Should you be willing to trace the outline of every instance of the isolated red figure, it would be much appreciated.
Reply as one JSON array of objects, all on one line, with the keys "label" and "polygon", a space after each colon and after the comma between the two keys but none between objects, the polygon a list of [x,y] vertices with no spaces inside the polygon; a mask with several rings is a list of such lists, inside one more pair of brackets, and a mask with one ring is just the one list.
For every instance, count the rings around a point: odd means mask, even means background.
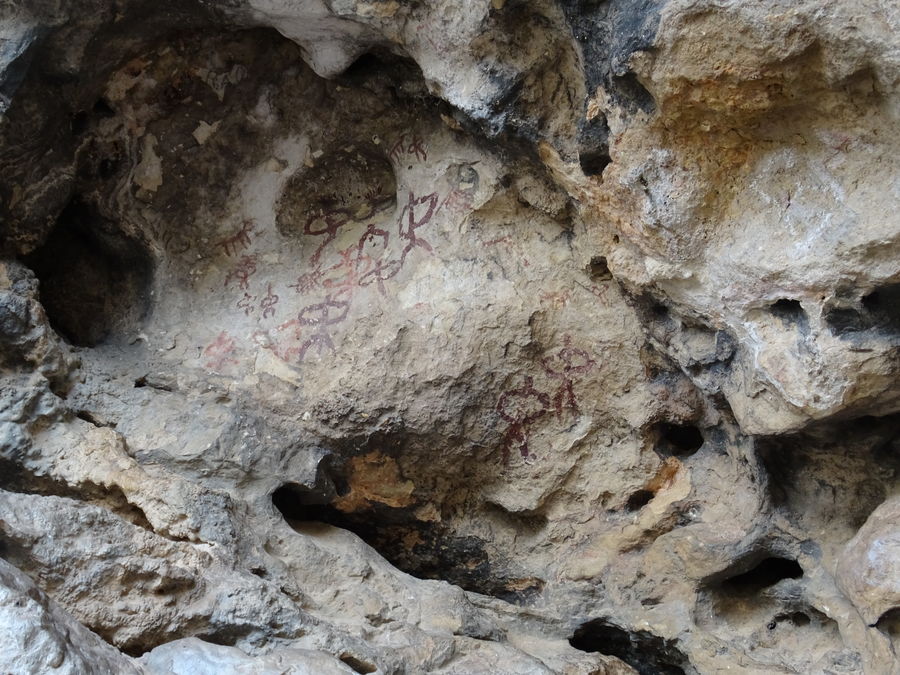
[{"label": "isolated red figure", "polygon": [[[404,207],[400,217],[399,232],[400,237],[408,242],[401,255],[401,266],[408,254],[415,246],[421,246],[429,252],[433,252],[431,245],[423,239],[419,238],[416,234],[417,229],[429,223],[434,214],[438,201],[437,192],[422,197],[416,198],[413,193],[409,191],[408,203]],[[404,216],[406,216],[406,222],[404,227]],[[427,205],[417,211],[417,207],[421,207]]]},{"label": "isolated red figure", "polygon": [[235,234],[220,241],[216,245],[222,248],[225,254],[229,257],[235,255],[240,251],[250,246],[251,242],[250,236],[254,229],[255,225],[252,221],[246,220],[239,231]]},{"label": "isolated red figure", "polygon": [[548,395],[535,389],[533,385],[533,379],[528,375],[522,387],[504,392],[500,397],[497,404],[498,413],[509,424],[503,440],[502,451],[503,464],[508,464],[510,457],[510,449],[514,443],[518,443],[521,456],[526,459],[529,455],[528,440],[529,426],[548,412],[550,405],[550,400]]},{"label": "isolated red figure", "polygon": [[415,155],[416,159],[423,161],[427,161],[427,150],[422,138],[414,134],[407,149],[407,153]]},{"label": "isolated red figure", "polygon": [[[422,138],[416,135],[403,134],[394,144],[389,151],[389,156],[397,162],[401,161],[404,154],[409,155],[414,155],[417,160],[423,161],[427,160],[427,149]],[[411,139],[408,144],[406,139]]]},{"label": "isolated red figure", "polygon": [[571,336],[565,336],[565,345],[556,353],[542,359],[541,364],[547,375],[562,382],[553,398],[553,402],[557,417],[561,419],[564,407],[570,409],[577,417],[580,413],[573,387],[575,376],[589,372],[595,364],[586,351],[571,346]]},{"label": "isolated red figure", "polygon": [[[286,363],[300,352],[300,347],[290,346],[293,339],[299,341],[301,337],[301,331],[298,318],[294,318],[275,327],[271,332],[263,330],[256,330],[252,337],[255,342],[273,353]],[[280,336],[280,340],[272,338]]]},{"label": "isolated red figure", "polygon": [[239,288],[246,291],[249,287],[249,279],[257,270],[257,257],[254,253],[253,255],[243,255],[235,267],[226,277],[224,285],[227,287],[233,279],[237,279]]},{"label": "isolated red figure", "polygon": [[227,364],[236,364],[239,362],[232,356],[235,348],[235,341],[226,331],[222,331],[217,337],[216,340],[205,348],[203,353],[207,358],[206,367],[214,371],[219,371]]}]

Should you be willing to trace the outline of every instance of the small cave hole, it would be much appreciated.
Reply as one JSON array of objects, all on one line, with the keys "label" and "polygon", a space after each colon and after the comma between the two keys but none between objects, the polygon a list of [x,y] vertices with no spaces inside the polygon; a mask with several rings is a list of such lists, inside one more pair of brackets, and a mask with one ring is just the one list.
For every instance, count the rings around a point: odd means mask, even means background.
[{"label": "small cave hole", "polygon": [[216,645],[234,647],[238,642],[249,634],[250,630],[244,627],[230,626],[225,625],[216,630],[210,632],[197,635],[199,639]]},{"label": "small cave hole", "polygon": [[628,631],[602,619],[595,619],[580,626],[569,640],[570,646],[585,652],[602,654],[619,658],[633,668],[641,675],[684,675],[688,660],[684,654],[675,647],[674,641],[664,639],[646,631]]},{"label": "small cave hole", "polygon": [[93,113],[99,117],[114,117],[116,114],[115,110],[111,107],[107,100],[101,97],[97,99],[92,108]]},{"label": "small cave hole", "polygon": [[119,167],[119,163],[116,159],[108,158],[102,158],[98,165],[98,174],[102,179],[107,180],[113,176],[117,171]]},{"label": "small cave hole", "polygon": [[811,621],[810,617],[805,613],[801,611],[777,614],[766,626],[768,630],[775,630],[780,624],[788,623],[795,627],[803,627],[809,625]]},{"label": "small cave hole", "polygon": [[77,136],[82,134],[87,130],[89,123],[89,114],[85,111],[79,111],[72,115],[70,122],[70,127],[73,134]]},{"label": "small cave hole", "polygon": [[645,112],[652,112],[656,107],[656,103],[652,95],[638,79],[637,75],[633,72],[627,72],[620,75],[614,75],[612,78],[612,86],[615,88],[614,97],[632,109],[639,109]]},{"label": "small cave hole", "polygon": [[800,323],[807,317],[799,300],[782,298],[771,304],[769,309],[773,315],[786,323]]},{"label": "small cave hole", "polygon": [[348,653],[344,653],[340,655],[339,659],[357,673],[364,675],[375,672],[378,667]]},{"label": "small cave hole", "polygon": [[790,620],[794,625],[802,627],[803,626],[809,625],[811,621],[809,616],[802,612],[795,612],[790,615]]},{"label": "small cave hole", "polygon": [[604,170],[611,162],[611,158],[607,150],[603,150],[587,151],[579,154],[579,158],[580,166],[583,173],[587,176],[601,176]]},{"label": "small cave hole", "polygon": [[900,331],[900,282],[883,286],[871,292],[862,298],[861,302],[863,306],[871,315],[874,325],[878,328],[892,332]]},{"label": "small cave hole", "polygon": [[881,308],[883,301],[883,293],[880,293],[877,289],[864,296],[861,300],[863,307],[869,311],[876,311]]},{"label": "small cave hole", "polygon": [[371,75],[372,72],[384,68],[384,62],[375,54],[371,52],[366,52],[361,55],[355,60],[343,71],[342,76],[350,78],[358,78],[363,79]]},{"label": "small cave hole", "polygon": [[108,341],[117,333],[122,334],[135,326],[145,315],[149,306],[149,292],[152,276],[152,263],[147,249],[120,231],[115,224],[104,219],[89,205],[75,199],[62,211],[45,243],[23,260],[34,271],[40,283],[40,300],[54,329],[75,346],[92,347]]},{"label": "small cave hole", "polygon": [[106,427],[115,428],[117,423],[111,422],[103,421],[90,411],[86,410],[79,410],[75,412],[76,417],[91,424],[96,427]]},{"label": "small cave hole", "polygon": [[604,170],[611,162],[609,150],[609,138],[610,132],[607,118],[601,114],[597,114],[588,119],[584,119],[579,130],[578,148],[579,162],[583,173],[587,176],[601,176]]},{"label": "small cave hole", "polygon": [[900,607],[889,610],[882,615],[874,626],[879,630],[892,638],[900,638]]},{"label": "small cave hole", "polygon": [[653,499],[654,495],[652,491],[645,489],[640,489],[630,495],[626,503],[626,509],[630,512],[635,512],[640,510],[649,503]]},{"label": "small cave hole", "polygon": [[397,95],[401,95],[398,90],[414,83],[424,81],[424,76],[418,63],[410,58],[397,55],[387,49],[377,47],[358,56],[340,75],[339,79],[355,86],[364,86],[375,78],[380,76],[385,78],[395,86],[388,87]]},{"label": "small cave hole", "polygon": [[826,307],[823,312],[824,319],[829,329],[833,335],[840,336],[860,331],[866,330],[869,326],[866,318],[863,313],[853,307],[839,306]]},{"label": "small cave hole", "polygon": [[700,430],[695,425],[684,425],[669,423],[658,423],[654,428],[658,438],[655,448],[660,455],[684,457],[695,454],[704,444],[704,438]]},{"label": "small cave hole", "polygon": [[763,559],[748,571],[729,578],[722,582],[722,589],[741,594],[748,594],[755,593],[772,586],[785,579],[794,579],[803,577],[803,569],[795,560],[772,556]]},{"label": "small cave hole", "polygon": [[788,617],[789,621],[796,626],[801,627],[805,626],[810,624],[811,620],[807,614],[803,612],[798,611],[791,613]]},{"label": "small cave hole", "polygon": [[99,631],[97,631],[104,640],[120,649],[123,653],[132,658],[137,659],[139,658],[153,649],[156,645],[145,644],[141,643],[137,644],[122,645],[118,645],[113,641],[111,637]]},{"label": "small cave hole", "polygon": [[824,319],[831,332],[838,337],[849,337],[853,334],[872,330],[893,335],[900,330],[900,284],[890,284],[877,288],[855,301],[845,292],[824,304],[823,311]]},{"label": "small cave hole", "polygon": [[322,503],[316,504],[319,500],[312,491],[305,487],[296,483],[288,483],[276,489],[272,495],[272,503],[285,519],[299,521],[317,521],[328,522],[323,518]]},{"label": "small cave hole", "polygon": [[136,388],[151,388],[159,391],[170,392],[174,391],[174,383],[162,381],[160,378],[143,375],[134,380],[133,386]]},{"label": "small cave hole", "polygon": [[652,305],[652,306],[650,311],[653,319],[661,321],[666,321],[669,317],[669,311],[668,307],[661,303],[656,303]]},{"label": "small cave hole", "polygon": [[592,281],[606,281],[612,279],[612,275],[609,269],[607,259],[602,256],[597,256],[591,258],[587,271]]}]

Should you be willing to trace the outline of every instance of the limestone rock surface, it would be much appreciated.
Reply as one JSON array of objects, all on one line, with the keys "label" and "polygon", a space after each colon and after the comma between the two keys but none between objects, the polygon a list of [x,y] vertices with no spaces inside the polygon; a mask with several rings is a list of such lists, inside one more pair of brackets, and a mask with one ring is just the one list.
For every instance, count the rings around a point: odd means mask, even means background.
[{"label": "limestone rock surface", "polygon": [[847,544],[838,569],[839,581],[866,621],[873,625],[885,615],[900,608],[900,521],[898,517],[900,502],[896,496],[880,505],[869,517],[863,526]]},{"label": "limestone rock surface", "polygon": [[127,657],[82,625],[39,589],[27,575],[4,561],[0,561],[0,625],[3,629],[3,649],[0,655],[0,666],[4,673],[18,674],[49,672],[75,674],[83,672],[137,674],[145,672]]},{"label": "limestone rock surface", "polygon": [[890,0],[434,0],[74,0],[7,0],[0,5],[0,664],[2,672],[269,673],[900,673],[900,605],[896,539],[900,485],[900,39],[900,12]]}]

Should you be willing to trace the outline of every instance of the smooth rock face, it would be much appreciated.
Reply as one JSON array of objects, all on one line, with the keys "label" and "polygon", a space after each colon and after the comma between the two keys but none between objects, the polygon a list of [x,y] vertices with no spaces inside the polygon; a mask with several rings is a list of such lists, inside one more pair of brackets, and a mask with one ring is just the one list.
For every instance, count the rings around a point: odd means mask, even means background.
[{"label": "smooth rock face", "polygon": [[295,673],[900,673],[897,528],[900,479],[900,351],[899,14],[890,3],[619,0],[344,1],[220,0],[193,2],[10,0],[0,13],[0,672]]}]

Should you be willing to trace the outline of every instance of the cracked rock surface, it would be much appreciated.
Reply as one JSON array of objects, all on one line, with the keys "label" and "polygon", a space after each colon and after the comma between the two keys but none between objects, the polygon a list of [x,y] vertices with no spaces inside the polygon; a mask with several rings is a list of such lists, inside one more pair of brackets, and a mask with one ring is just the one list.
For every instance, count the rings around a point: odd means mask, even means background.
[{"label": "cracked rock surface", "polygon": [[604,0],[190,0],[8,0],[0,5],[0,671],[12,673],[749,673],[900,673],[900,184],[900,11],[888,1]]}]

